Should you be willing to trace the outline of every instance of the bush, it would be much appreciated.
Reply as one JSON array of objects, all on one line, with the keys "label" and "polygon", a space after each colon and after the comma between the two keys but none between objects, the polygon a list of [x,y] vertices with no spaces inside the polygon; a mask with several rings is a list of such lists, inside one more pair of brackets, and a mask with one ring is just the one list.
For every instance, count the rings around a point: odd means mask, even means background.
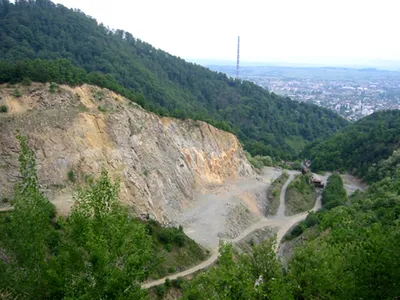
[{"label": "bush", "polygon": [[162,285],[158,286],[156,286],[155,289],[155,291],[158,297],[162,298],[165,295],[166,291],[165,287]]},{"label": "bush", "polygon": [[166,244],[175,244],[180,247],[184,246],[185,242],[185,237],[184,232],[180,230],[175,228],[163,228],[158,234],[158,239],[161,243]]},{"label": "bush", "polygon": [[22,96],[22,92],[17,88],[15,90],[14,88],[13,95],[13,96],[18,98]]},{"label": "bush", "polygon": [[172,244],[169,243],[165,245],[165,249],[169,252],[171,252],[173,248]]},{"label": "bush", "polygon": [[98,109],[99,111],[104,113],[107,112],[106,108],[102,107],[103,106],[98,106]]},{"label": "bush", "polygon": [[166,278],[165,281],[165,287],[168,289],[172,287],[172,284],[170,279],[168,278]]},{"label": "bush", "polygon": [[183,285],[185,281],[185,279],[181,277],[176,278],[178,279],[172,280],[172,286],[176,288],[181,288]]},{"label": "bush", "polygon": [[346,204],[347,198],[347,194],[345,188],[344,190],[343,182],[339,174],[332,174],[328,179],[327,185],[326,186],[322,194],[322,202],[323,206],[327,209],[331,209],[338,206]]},{"label": "bush", "polygon": [[313,212],[310,212],[307,216],[304,222],[304,223],[307,229],[315,225],[320,223],[320,221],[317,214]]},{"label": "bush", "polygon": [[73,183],[77,182],[76,181],[76,176],[74,171],[73,170],[69,170],[67,174],[68,178],[69,181]]},{"label": "bush", "polygon": [[25,86],[29,86],[33,83],[32,82],[29,77],[24,77],[24,78],[21,83],[21,84]]},{"label": "bush", "polygon": [[5,105],[1,105],[0,108],[0,112],[3,113],[7,113],[8,111],[8,107]]},{"label": "bush", "polygon": [[50,93],[53,94],[55,93],[58,88],[58,86],[55,82],[51,82],[49,89]]}]

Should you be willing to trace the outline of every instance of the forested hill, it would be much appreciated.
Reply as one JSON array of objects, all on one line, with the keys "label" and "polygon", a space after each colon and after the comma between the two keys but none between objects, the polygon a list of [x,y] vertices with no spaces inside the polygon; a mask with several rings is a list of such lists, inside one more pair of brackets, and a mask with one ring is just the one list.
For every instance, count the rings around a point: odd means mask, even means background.
[{"label": "forested hill", "polygon": [[202,67],[184,61],[135,38],[129,33],[119,30],[111,30],[79,11],[69,9],[46,0],[17,0],[14,5],[7,0],[0,0],[0,58],[9,62],[36,59],[51,60],[65,58],[89,72],[100,72],[112,75],[121,85],[137,94],[143,94],[146,100],[144,107],[162,115],[205,120],[221,128],[234,131],[251,153],[286,158],[296,154],[295,149],[306,141],[312,141],[332,134],[346,125],[346,121],[333,112],[316,106],[297,102],[273,94],[252,83],[232,79],[221,73],[216,73]]},{"label": "forested hill", "polygon": [[346,127],[343,131],[320,143],[317,142],[309,146],[304,150],[303,155],[312,160],[312,170],[333,170],[340,169],[349,171],[370,181],[376,181],[382,179],[385,175],[379,175],[374,171],[370,167],[387,158],[393,154],[393,151],[400,147],[400,110],[390,110],[377,112],[356,122]]}]

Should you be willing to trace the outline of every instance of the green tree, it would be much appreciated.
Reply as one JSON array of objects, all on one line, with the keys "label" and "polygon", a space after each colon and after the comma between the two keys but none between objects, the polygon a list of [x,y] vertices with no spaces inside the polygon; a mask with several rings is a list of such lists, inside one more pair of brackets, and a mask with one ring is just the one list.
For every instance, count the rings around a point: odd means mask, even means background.
[{"label": "green tree", "polygon": [[146,293],[140,289],[140,285],[148,276],[148,266],[152,257],[151,240],[142,224],[130,216],[127,210],[119,204],[118,195],[119,184],[111,182],[106,171],[103,170],[100,178],[91,185],[79,190],[75,198],[75,203],[70,217],[64,225],[65,237],[60,256],[53,262],[59,272],[52,278],[53,282],[61,282],[66,296],[71,298],[94,299],[100,299],[106,297],[114,299],[139,299],[146,298]]},{"label": "green tree", "polygon": [[7,285],[9,283],[18,294],[42,295],[47,267],[46,261],[50,251],[50,241],[54,241],[55,233],[50,221],[55,216],[55,210],[53,206],[43,195],[39,190],[35,158],[32,150],[28,146],[26,137],[19,135],[17,137],[20,143],[20,154],[19,158],[21,181],[16,187],[13,203],[14,210],[10,218],[10,222],[7,227],[5,245],[8,250],[9,255],[13,258],[11,266],[7,269],[9,274],[2,278]]}]

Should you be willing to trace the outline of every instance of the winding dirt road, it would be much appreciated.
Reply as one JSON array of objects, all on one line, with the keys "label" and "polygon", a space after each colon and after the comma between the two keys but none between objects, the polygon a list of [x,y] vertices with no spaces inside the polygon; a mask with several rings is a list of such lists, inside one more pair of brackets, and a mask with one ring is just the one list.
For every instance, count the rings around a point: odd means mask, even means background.
[{"label": "winding dirt road", "polygon": [[[263,218],[258,222],[249,227],[240,234],[240,235],[233,239],[227,239],[223,241],[234,244],[237,243],[250,234],[260,229],[267,227],[278,228],[276,250],[278,250],[281,241],[283,237],[289,229],[299,222],[305,219],[308,213],[307,211],[293,216],[284,217],[286,189],[297,173],[293,172],[290,172],[290,176],[282,188],[280,199],[280,204],[277,216],[272,218]],[[163,284],[167,278],[171,280],[186,276],[194,273],[200,270],[208,268],[215,263],[219,256],[218,249],[212,249],[212,255],[205,261],[184,271],[167,276],[158,280],[148,282],[143,284],[142,287],[146,289],[155,286]],[[321,208],[321,197],[319,196],[312,211],[315,211]]]}]

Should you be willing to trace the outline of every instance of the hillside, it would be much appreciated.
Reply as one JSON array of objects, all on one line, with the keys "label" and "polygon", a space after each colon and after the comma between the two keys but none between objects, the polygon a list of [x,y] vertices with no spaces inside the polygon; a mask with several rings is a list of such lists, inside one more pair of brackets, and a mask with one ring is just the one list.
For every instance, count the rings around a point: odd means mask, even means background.
[{"label": "hillside", "polygon": [[19,179],[17,144],[14,133],[19,130],[27,136],[36,153],[41,188],[65,215],[69,212],[72,201],[71,192],[76,184],[89,182],[105,167],[112,176],[120,179],[120,196],[123,203],[135,206],[137,213],[149,213],[153,218],[163,222],[175,221],[184,208],[194,206],[196,192],[206,191],[209,186],[218,186],[228,179],[233,180],[244,177],[253,177],[255,173],[246,158],[239,141],[234,135],[218,129],[204,122],[160,117],[143,109],[125,98],[111,91],[88,85],[73,87],[62,85],[33,83],[27,86],[14,86],[0,85],[0,107],[6,107],[8,112],[0,113],[0,197],[12,197],[14,184]]},{"label": "hillside", "polygon": [[135,38],[129,33],[119,30],[111,30],[79,11],[69,9],[46,0],[29,1],[17,1],[13,5],[7,0],[1,0],[0,5],[0,58],[9,62],[36,59],[53,60],[61,58],[67,59],[88,72],[100,72],[109,75],[122,85],[137,95],[145,95],[144,107],[161,115],[203,120],[234,132],[244,144],[246,149],[254,155],[258,154],[284,158],[290,158],[298,153],[297,146],[293,146],[293,141],[308,142],[330,135],[347,125],[346,121],[333,112],[313,105],[296,102],[269,92],[249,82],[234,80],[221,73],[216,73],[202,67],[184,61]]},{"label": "hillside", "polygon": [[388,158],[394,151],[400,147],[400,110],[390,110],[377,112],[350,125],[340,132],[325,140],[310,145],[303,151],[302,155],[312,161],[311,169],[316,170],[345,170],[371,181],[376,181],[382,179],[383,177],[368,171],[368,169],[382,160]]}]

